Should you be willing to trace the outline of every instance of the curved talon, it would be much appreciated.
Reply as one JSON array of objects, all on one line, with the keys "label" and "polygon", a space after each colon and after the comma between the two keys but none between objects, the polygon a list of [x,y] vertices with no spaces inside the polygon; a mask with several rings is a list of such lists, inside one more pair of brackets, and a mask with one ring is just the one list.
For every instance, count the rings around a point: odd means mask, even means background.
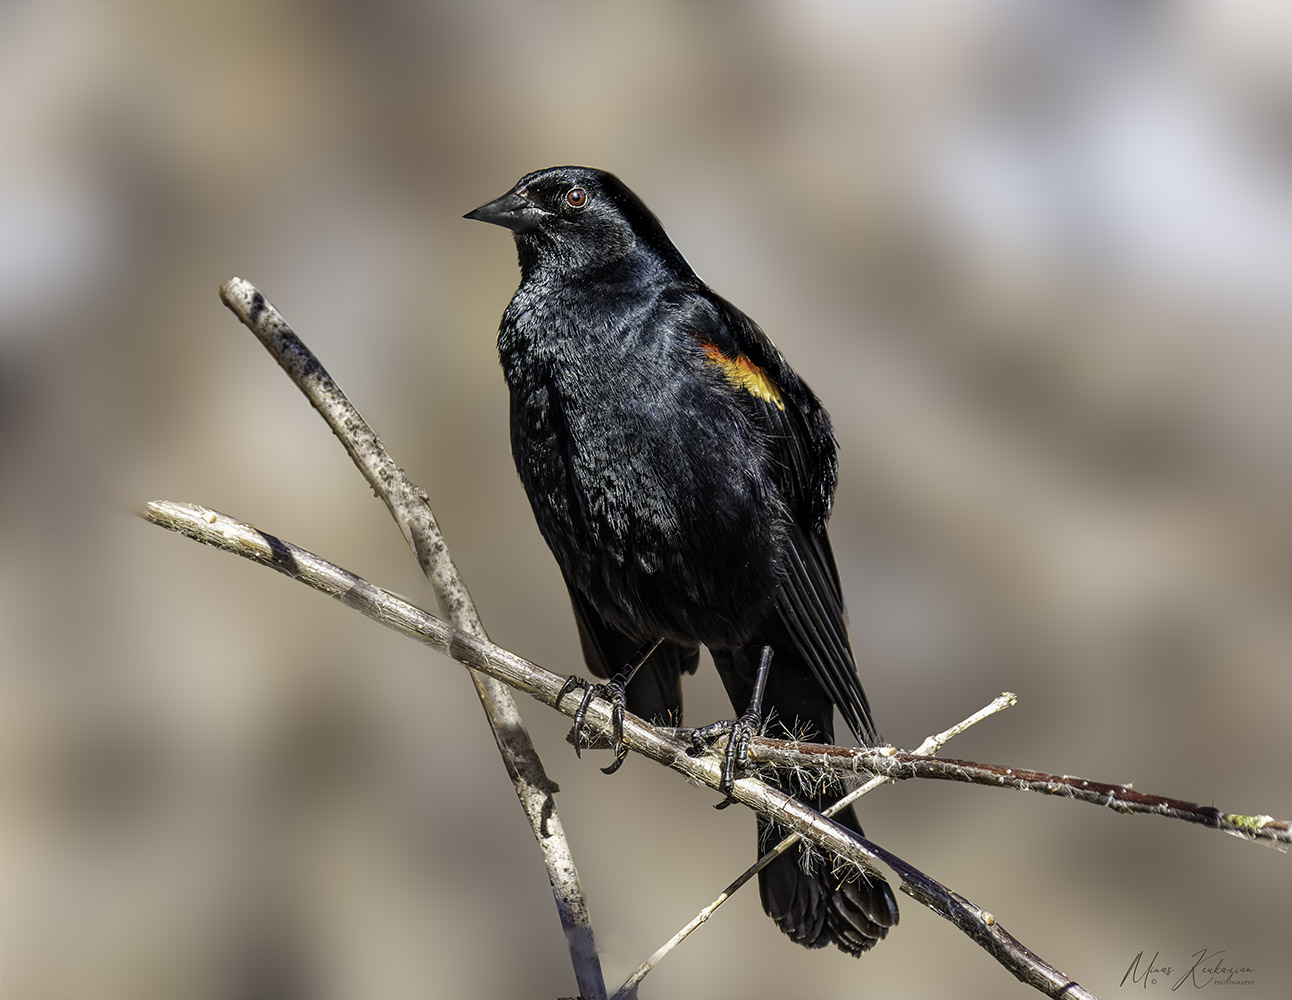
[{"label": "curved talon", "polygon": [[619,769],[627,755],[627,750],[624,745],[623,734],[625,711],[625,686],[618,675],[607,683],[591,683],[573,674],[563,683],[556,700],[558,706],[565,695],[575,690],[582,690],[584,694],[573,718],[572,741],[577,757],[581,757],[581,749],[592,744],[591,738],[584,742],[584,733],[589,706],[595,697],[601,696],[611,703],[612,745],[617,759],[603,771],[609,775]]},{"label": "curved talon", "polygon": [[628,750],[625,744],[621,741],[616,745],[615,754],[615,760],[608,766],[601,768],[602,773],[609,775],[614,774],[622,765],[628,755]]},{"label": "curved talon", "polygon": [[719,788],[725,799],[714,807],[723,810],[735,801],[731,795],[737,771],[743,771],[747,765],[750,741],[757,732],[760,722],[757,714],[748,712],[735,721],[719,721],[691,731],[691,747],[686,752],[692,757],[698,756],[706,750],[711,742],[725,735],[728,739],[723,758],[723,765]]},{"label": "curved talon", "polygon": [[740,739],[740,728],[738,723],[732,730],[725,749],[721,779],[719,785],[719,789],[729,800],[734,785]]},{"label": "curved talon", "polygon": [[[576,756],[581,758],[580,747],[583,737],[587,711],[592,700],[599,693],[598,689],[604,686],[596,684],[585,685],[585,692],[574,718],[574,727]],[[590,738],[587,745],[591,745]]]},{"label": "curved talon", "polygon": [[612,686],[611,691],[614,696],[612,710],[612,743],[616,750],[618,761],[615,766],[616,771],[626,753],[623,736],[625,709],[623,692]]},{"label": "curved talon", "polygon": [[[592,693],[587,691],[574,718],[573,741],[576,757],[581,758],[581,731],[586,714],[586,710]],[[591,686],[588,681],[576,675],[570,675],[559,690],[556,700],[557,707],[567,694],[576,690],[588,690]]]},{"label": "curved talon", "polygon": [[723,800],[714,806],[715,809],[725,809],[735,802],[732,792],[734,787],[735,773],[738,767],[743,770],[748,750],[748,744],[751,732],[747,719],[743,718],[731,724],[730,733],[724,755],[722,775],[719,785],[719,790],[724,796]]},{"label": "curved talon", "polygon": [[691,747],[687,752],[688,756],[696,757],[707,751],[708,744],[729,733],[736,723],[732,721],[719,721],[705,726],[692,729],[690,733]]},{"label": "curved talon", "polygon": [[559,708],[560,703],[568,693],[574,690],[588,687],[588,682],[576,675],[572,675],[567,678],[558,692],[556,699],[556,704]]},{"label": "curved talon", "polygon": [[619,770],[627,756],[628,751],[623,739],[623,733],[625,710],[625,692],[615,678],[607,685],[600,685],[606,697],[612,701],[612,744],[615,754],[615,760],[609,765],[601,769],[604,774],[610,775]]},{"label": "curved talon", "polygon": [[748,765],[750,741],[757,731],[760,723],[758,716],[745,713],[734,728],[727,750],[728,761],[724,761],[724,779],[730,763],[731,782],[734,782],[734,771],[738,768],[743,771]]}]

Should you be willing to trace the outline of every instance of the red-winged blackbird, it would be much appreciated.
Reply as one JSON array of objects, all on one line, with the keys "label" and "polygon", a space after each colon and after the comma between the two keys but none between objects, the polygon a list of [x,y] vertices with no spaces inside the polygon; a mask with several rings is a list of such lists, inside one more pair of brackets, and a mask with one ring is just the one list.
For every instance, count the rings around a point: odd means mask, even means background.
[{"label": "red-winged blackbird", "polygon": [[[681,723],[681,674],[695,672],[701,643],[708,647],[736,711],[748,710],[731,733],[730,747],[744,741],[764,710],[815,740],[832,742],[835,706],[862,744],[877,738],[851,652],[839,579],[825,528],[836,483],[835,445],[829,414],[756,324],[699,279],[646,206],[614,175],[584,167],[554,167],[526,175],[506,194],[466,215],[513,231],[522,279],[501,320],[497,346],[510,391],[512,453],[537,521],[569,587],[585,659],[592,673],[622,687],[597,690],[626,700],[629,709],[648,720]],[[792,850],[759,874],[763,907],[792,939],[811,948],[833,943],[854,956],[876,944],[899,919],[893,892],[878,874],[844,880],[825,857],[806,872]],[[840,789],[785,787],[817,809]],[[784,831],[759,819],[760,846],[776,842]],[[834,819],[861,831],[850,808]]]}]

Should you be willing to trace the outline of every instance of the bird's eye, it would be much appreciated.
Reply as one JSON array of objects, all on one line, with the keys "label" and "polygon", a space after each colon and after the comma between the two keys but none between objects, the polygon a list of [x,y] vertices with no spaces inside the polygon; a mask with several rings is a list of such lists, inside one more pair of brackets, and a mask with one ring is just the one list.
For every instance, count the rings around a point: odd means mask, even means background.
[{"label": "bird's eye", "polygon": [[566,203],[576,209],[584,207],[587,203],[588,197],[586,190],[580,187],[574,187],[569,190],[565,196]]}]

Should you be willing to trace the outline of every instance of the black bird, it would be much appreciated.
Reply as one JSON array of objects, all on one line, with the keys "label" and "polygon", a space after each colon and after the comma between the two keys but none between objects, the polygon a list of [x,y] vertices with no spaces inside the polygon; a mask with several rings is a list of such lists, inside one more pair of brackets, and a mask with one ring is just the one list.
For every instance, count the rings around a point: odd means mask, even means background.
[{"label": "black bird", "polygon": [[[838,472],[831,421],[821,404],[755,322],[699,280],[648,208],[615,175],[566,165],[523,176],[511,191],[466,215],[513,231],[522,279],[501,320],[497,347],[510,392],[512,453],[537,521],[568,585],[587,667],[612,683],[595,689],[644,718],[677,726],[681,718],[681,674],[695,672],[701,644],[708,647],[741,722],[731,724],[727,773],[764,713],[816,741],[832,742],[836,706],[860,743],[874,744],[876,735],[851,651],[839,578],[826,532]],[[843,879],[825,858],[806,871],[792,850],[759,874],[762,905],[787,935],[807,947],[836,946],[856,956],[883,938],[899,918],[893,892],[878,873]],[[818,810],[841,790],[786,786]],[[785,831],[759,818],[760,848],[775,843]],[[847,808],[834,819],[860,832],[855,813]]]}]

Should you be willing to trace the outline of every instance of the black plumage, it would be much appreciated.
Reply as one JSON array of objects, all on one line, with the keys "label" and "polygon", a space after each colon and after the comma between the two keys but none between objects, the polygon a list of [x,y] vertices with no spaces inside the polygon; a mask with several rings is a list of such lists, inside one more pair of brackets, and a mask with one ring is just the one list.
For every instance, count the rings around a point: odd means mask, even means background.
[{"label": "black plumage", "polygon": [[[877,739],[849,643],[840,582],[825,529],[836,483],[836,456],[830,416],[756,323],[701,282],[642,202],[613,175],[585,167],[555,167],[529,174],[506,194],[466,216],[501,225],[515,233],[522,280],[501,321],[497,347],[510,392],[512,454],[539,526],[569,587],[585,659],[594,675],[608,679],[660,643],[626,688],[627,708],[644,717],[677,725],[681,718],[681,675],[696,670],[700,644],[708,647],[737,712],[750,703],[762,651],[773,651],[762,707],[782,723],[819,741],[832,742],[835,706],[861,743]],[[884,937],[899,915],[890,887],[878,874],[842,882],[827,858],[807,872],[792,851],[760,873],[763,906],[788,936],[811,948],[831,944],[856,955]],[[838,789],[788,789],[819,809]],[[774,842],[782,831],[760,819],[760,842]],[[851,808],[835,819],[860,831]]]}]

